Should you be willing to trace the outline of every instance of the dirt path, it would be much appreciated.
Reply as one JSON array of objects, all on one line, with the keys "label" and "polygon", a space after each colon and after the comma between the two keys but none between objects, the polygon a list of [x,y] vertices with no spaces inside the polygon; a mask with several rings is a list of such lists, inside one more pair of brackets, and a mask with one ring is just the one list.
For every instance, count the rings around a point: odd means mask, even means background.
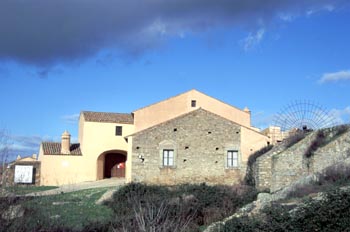
[{"label": "dirt path", "polygon": [[60,186],[59,188],[54,189],[45,191],[26,194],[26,196],[43,196],[59,194],[64,193],[77,191],[87,189],[95,188],[110,187],[114,187],[121,186],[125,184],[125,179],[123,178],[109,178],[111,179],[98,180],[100,181],[83,182],[79,183]]}]

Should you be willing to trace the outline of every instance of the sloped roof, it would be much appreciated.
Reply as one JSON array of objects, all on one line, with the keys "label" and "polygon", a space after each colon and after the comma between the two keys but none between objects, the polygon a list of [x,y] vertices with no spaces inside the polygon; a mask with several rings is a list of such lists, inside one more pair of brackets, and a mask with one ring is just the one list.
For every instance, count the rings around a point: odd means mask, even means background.
[{"label": "sloped roof", "polygon": [[92,122],[98,122],[113,123],[130,124],[134,124],[134,119],[132,115],[133,114],[123,113],[117,113],[99,112],[84,111],[81,113],[84,117],[85,121]]},{"label": "sloped roof", "polygon": [[223,120],[228,121],[233,124],[235,124],[241,127],[245,128],[263,136],[267,138],[269,137],[266,135],[249,127],[247,127],[238,123],[225,118],[219,115],[207,110],[202,108],[197,108],[199,109],[196,109],[178,116],[163,122],[150,127],[144,129],[129,135],[124,138],[126,138],[131,137],[144,132],[150,130],[154,128],[165,124],[178,119],[181,118],[185,117],[192,114],[196,112],[203,111],[220,118]]},{"label": "sloped roof", "polygon": [[[43,142],[42,145],[44,155],[62,155],[61,152],[61,143],[53,142]],[[71,144],[70,149],[70,154],[67,155],[82,155],[79,142],[74,144]]]},{"label": "sloped roof", "polygon": [[[235,108],[235,109],[243,112],[248,113],[246,110],[243,110],[237,107],[227,103],[223,101],[208,95],[202,92],[195,89],[191,89],[191,90],[181,93],[159,101],[145,106],[135,110],[132,112],[136,112],[152,106],[169,100],[172,99],[176,98],[180,96],[185,95],[192,93],[195,93],[200,94],[209,97],[209,98],[217,100],[217,101],[222,103],[230,107]],[[249,112],[249,109],[248,110]]]}]

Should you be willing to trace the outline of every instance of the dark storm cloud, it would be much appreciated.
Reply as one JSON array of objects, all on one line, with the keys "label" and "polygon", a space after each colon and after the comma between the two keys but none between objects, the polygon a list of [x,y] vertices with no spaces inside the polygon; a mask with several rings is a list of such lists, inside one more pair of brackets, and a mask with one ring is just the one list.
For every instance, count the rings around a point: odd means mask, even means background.
[{"label": "dark storm cloud", "polygon": [[327,4],[342,3],[336,0],[307,0],[301,1],[287,0],[155,0],[23,0],[0,0],[0,60],[12,60],[24,63],[41,66],[49,66],[58,62],[67,62],[79,60],[95,54],[103,49],[111,49],[125,52],[130,55],[142,54],[145,50],[154,48],[171,36],[182,36],[187,33],[198,33],[217,26],[254,25],[257,21],[266,20],[275,16],[280,12],[295,12],[304,11]]}]

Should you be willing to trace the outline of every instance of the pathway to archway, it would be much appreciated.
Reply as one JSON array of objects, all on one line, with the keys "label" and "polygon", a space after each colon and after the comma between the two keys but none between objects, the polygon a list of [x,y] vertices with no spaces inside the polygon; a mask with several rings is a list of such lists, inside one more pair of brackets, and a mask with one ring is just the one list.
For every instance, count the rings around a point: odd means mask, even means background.
[{"label": "pathway to archway", "polygon": [[72,184],[63,185],[58,187],[59,188],[44,191],[25,194],[25,196],[43,196],[60,194],[65,193],[78,191],[87,189],[104,188],[111,188],[112,192],[118,190],[121,186],[125,185],[125,179],[123,178],[111,178],[109,179],[105,179],[97,181],[90,181]]}]

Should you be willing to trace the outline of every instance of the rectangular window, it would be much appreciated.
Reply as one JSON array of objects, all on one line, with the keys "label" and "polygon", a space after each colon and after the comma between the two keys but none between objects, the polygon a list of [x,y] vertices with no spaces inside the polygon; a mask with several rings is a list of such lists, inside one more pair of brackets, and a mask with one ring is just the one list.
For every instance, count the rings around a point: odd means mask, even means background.
[{"label": "rectangular window", "polygon": [[122,126],[116,126],[115,135],[118,136],[122,136]]},{"label": "rectangular window", "polygon": [[238,167],[238,151],[230,150],[228,151],[227,152],[227,167],[231,168],[232,167]]},{"label": "rectangular window", "polygon": [[192,100],[191,103],[191,107],[196,107],[196,100]]},{"label": "rectangular window", "polygon": [[163,150],[163,166],[174,166],[174,150]]}]

